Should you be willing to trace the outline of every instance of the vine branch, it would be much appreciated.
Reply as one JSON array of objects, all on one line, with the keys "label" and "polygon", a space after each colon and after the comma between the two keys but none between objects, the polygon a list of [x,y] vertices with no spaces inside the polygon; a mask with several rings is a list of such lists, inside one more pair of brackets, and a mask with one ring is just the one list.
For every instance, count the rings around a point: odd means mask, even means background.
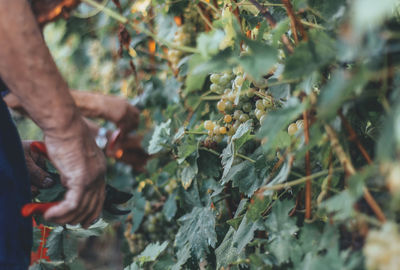
[{"label": "vine branch", "polygon": [[[271,28],[275,28],[277,24],[277,22],[276,21],[268,10],[268,9],[264,7],[256,0],[249,0],[259,11],[261,16],[263,16],[267,21],[271,27]],[[294,49],[290,42],[290,41],[285,34],[282,34],[281,39],[282,42],[285,46],[289,53],[293,53],[294,51]]]},{"label": "vine branch", "polygon": [[[339,160],[348,176],[355,175],[356,171],[351,161],[347,156],[339,142],[338,138],[336,133],[330,125],[326,124],[325,129],[330,140],[331,146],[335,152]],[[378,219],[382,223],[386,222],[386,218],[382,210],[373,197],[367,187],[364,187],[364,198]]]}]

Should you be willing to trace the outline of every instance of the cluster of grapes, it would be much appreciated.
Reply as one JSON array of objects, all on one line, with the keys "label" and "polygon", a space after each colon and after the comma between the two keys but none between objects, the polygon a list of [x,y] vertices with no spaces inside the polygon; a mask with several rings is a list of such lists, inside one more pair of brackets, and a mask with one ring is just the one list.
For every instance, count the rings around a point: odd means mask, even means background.
[{"label": "cluster of grapes", "polygon": [[366,265],[368,269],[380,270],[381,269],[390,270],[394,270],[399,268],[400,262],[400,256],[398,256],[400,253],[400,235],[397,228],[396,224],[388,222],[384,224],[380,231],[374,230],[370,231],[366,239],[366,243],[363,250],[366,260]]},{"label": "cluster of grapes", "polygon": [[211,82],[210,91],[215,93],[222,94],[222,98],[217,103],[217,109],[223,116],[220,120],[216,121],[208,120],[204,122],[204,128],[208,131],[209,139],[210,140],[218,142],[222,141],[224,135],[230,136],[234,135],[239,126],[243,123],[249,120],[252,120],[253,126],[255,128],[261,124],[267,115],[268,111],[274,108],[274,101],[271,95],[265,90],[265,86],[257,87],[255,83],[251,83],[253,87],[244,91],[240,91],[247,78],[240,68],[236,68],[231,72],[225,72],[221,74],[213,74],[209,77]]},{"label": "cluster of grapes", "polygon": [[296,134],[299,130],[303,129],[304,124],[303,120],[298,120],[294,123],[291,123],[288,127],[288,134],[291,135],[291,136]]},{"label": "cluster of grapes", "polygon": [[[190,40],[190,39],[189,35],[185,32],[184,26],[180,26],[174,36],[173,43],[176,45],[183,46],[187,44]],[[169,49],[168,52],[168,58],[172,65],[172,67],[175,71],[178,67],[178,65],[184,53],[182,51],[174,49]]]},{"label": "cluster of grapes", "polygon": [[138,230],[134,233],[131,232],[132,228],[132,218],[130,215],[128,219],[127,218],[124,235],[128,243],[131,254],[139,254],[150,243],[158,241],[170,240],[173,239],[177,229],[176,225],[168,223],[163,214],[160,210],[162,209],[159,203],[155,201],[155,202],[146,201],[145,208],[145,219]]}]

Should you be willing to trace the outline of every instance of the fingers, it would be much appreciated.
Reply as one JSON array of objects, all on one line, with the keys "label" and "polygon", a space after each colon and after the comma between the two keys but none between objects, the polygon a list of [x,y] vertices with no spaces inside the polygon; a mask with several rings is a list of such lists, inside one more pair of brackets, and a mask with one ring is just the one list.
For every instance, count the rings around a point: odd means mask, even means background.
[{"label": "fingers", "polygon": [[31,184],[35,186],[40,189],[41,188],[48,188],[54,185],[56,183],[55,182],[46,171],[34,163],[32,159],[27,159],[26,162],[31,182]]},{"label": "fingers", "polygon": [[80,223],[85,228],[89,227],[93,220],[97,218],[101,212],[104,200],[105,195],[104,188],[105,184],[101,184],[93,189],[88,189],[83,192],[79,190],[74,190],[70,189],[67,193],[64,200],[60,204],[49,209],[45,214],[45,219],[56,223],[63,224],[70,224],[75,225]]},{"label": "fingers", "polygon": [[69,223],[74,220],[76,216],[76,212],[79,207],[86,207],[81,204],[83,197],[83,189],[77,188],[67,190],[64,200],[59,204],[53,207],[46,211],[44,218],[49,221],[61,224],[65,224]]},{"label": "fingers", "polygon": [[27,145],[24,145],[25,153],[25,159],[31,182],[31,184],[40,189],[41,188],[48,188],[54,185],[55,182],[45,170],[45,160],[41,155],[37,153],[33,153],[29,148],[30,142],[28,142]]}]

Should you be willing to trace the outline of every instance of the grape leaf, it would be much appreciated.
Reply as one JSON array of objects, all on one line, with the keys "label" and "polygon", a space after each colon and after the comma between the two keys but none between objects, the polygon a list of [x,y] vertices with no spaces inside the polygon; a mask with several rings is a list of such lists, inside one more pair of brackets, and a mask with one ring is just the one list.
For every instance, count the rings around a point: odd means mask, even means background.
[{"label": "grape leaf", "polygon": [[166,249],[168,245],[168,241],[166,241],[161,244],[158,243],[160,242],[149,244],[140,254],[137,258],[140,263],[152,262],[156,260],[161,253]]},{"label": "grape leaf", "polygon": [[272,254],[276,257],[279,264],[281,264],[288,261],[290,257],[290,253],[291,247],[295,238],[295,234],[299,229],[296,225],[296,219],[289,217],[289,211],[293,208],[294,204],[290,201],[286,200],[282,201],[277,200],[275,203],[268,218],[265,221],[265,227],[269,234],[269,249]]},{"label": "grape leaf", "polygon": [[204,258],[205,254],[209,251],[209,246],[214,247],[217,241],[215,229],[215,215],[211,209],[212,208],[206,207],[201,208],[199,207],[194,207],[191,213],[185,215],[178,220],[182,225],[176,235],[175,241],[175,245],[179,248],[183,248],[187,243],[190,249],[198,259]]},{"label": "grape leaf", "polygon": [[163,149],[165,144],[169,141],[170,137],[170,128],[171,120],[170,118],[167,122],[159,124],[155,129],[153,133],[152,137],[149,143],[148,152],[148,153],[152,155],[157,153]]}]

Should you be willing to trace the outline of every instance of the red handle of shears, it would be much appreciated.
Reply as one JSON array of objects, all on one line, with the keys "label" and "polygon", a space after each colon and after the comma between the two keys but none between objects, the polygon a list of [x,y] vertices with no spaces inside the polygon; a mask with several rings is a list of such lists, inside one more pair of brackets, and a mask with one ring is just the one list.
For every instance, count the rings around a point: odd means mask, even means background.
[{"label": "red handle of shears", "polygon": [[46,146],[43,142],[39,141],[33,141],[30,145],[31,152],[32,151],[38,153],[44,156],[48,159],[49,159]]},{"label": "red handle of shears", "polygon": [[58,204],[60,202],[50,202],[48,203],[31,203],[25,204],[21,210],[21,213],[23,217],[28,217],[32,215],[37,214],[43,215],[48,209]]}]

